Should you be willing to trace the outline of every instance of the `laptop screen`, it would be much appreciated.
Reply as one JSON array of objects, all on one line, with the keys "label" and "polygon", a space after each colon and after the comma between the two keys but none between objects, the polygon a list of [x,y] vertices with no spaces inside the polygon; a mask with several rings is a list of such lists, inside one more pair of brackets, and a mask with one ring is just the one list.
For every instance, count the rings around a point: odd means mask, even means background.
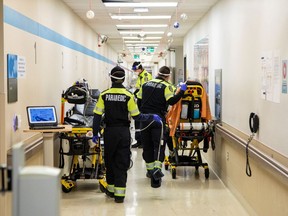
[{"label": "laptop screen", "polygon": [[53,125],[57,125],[58,123],[57,119],[56,110],[54,106],[29,106],[28,108],[27,106],[27,111],[29,126],[31,127],[38,126]]}]

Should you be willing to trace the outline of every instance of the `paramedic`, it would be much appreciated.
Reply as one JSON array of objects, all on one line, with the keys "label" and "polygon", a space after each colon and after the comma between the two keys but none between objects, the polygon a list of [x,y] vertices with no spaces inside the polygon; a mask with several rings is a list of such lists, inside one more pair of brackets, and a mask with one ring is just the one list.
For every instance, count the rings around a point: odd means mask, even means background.
[{"label": "paramedic", "polygon": [[164,157],[164,152],[165,146],[160,144],[161,136],[165,129],[165,116],[167,109],[167,105],[172,105],[178,102],[184,94],[185,90],[187,89],[187,85],[184,83],[180,84],[180,92],[174,95],[174,90],[172,86],[168,81],[170,77],[170,70],[168,66],[164,66],[159,69],[157,77],[145,83],[140,90],[138,94],[138,97],[141,103],[141,112],[144,113],[156,114],[160,116],[163,122],[162,127],[158,124],[152,123],[148,128],[149,122],[141,122],[142,126],[141,136],[141,140],[143,145],[143,159],[145,160],[147,172],[146,176],[151,178],[151,187],[156,188],[161,187],[161,177],[164,176],[161,170]]},{"label": "paramedic", "polygon": [[[143,84],[148,81],[152,79],[152,75],[145,70],[140,62],[135,61],[132,66],[132,70],[136,73],[138,74],[138,78],[137,78],[135,87],[136,89],[134,93],[134,94],[137,99],[137,94]],[[137,148],[137,147],[141,148],[142,147],[141,142],[141,137],[140,132],[136,131],[135,134],[135,139],[137,142],[136,144],[132,145],[132,148]],[[135,128],[136,130],[140,129],[140,123],[139,121],[135,121]],[[139,110],[141,111],[141,108],[138,103]]]},{"label": "paramedic", "polygon": [[130,147],[130,126],[129,113],[135,120],[142,121],[147,121],[151,122],[153,120],[160,124],[161,120],[159,116],[155,115],[150,115],[140,114],[136,103],[134,99],[134,95],[127,90],[122,84],[125,78],[125,72],[121,67],[117,66],[111,70],[110,75],[112,83],[112,87],[109,89],[102,92],[99,97],[94,109],[93,130],[93,142],[97,143],[99,139],[98,134],[102,117],[105,112],[104,123],[105,123],[104,136],[104,154],[106,170],[106,179],[107,183],[106,194],[110,197],[114,197],[116,203],[120,203],[124,202],[127,178],[127,173],[130,163],[130,154],[131,156]]}]

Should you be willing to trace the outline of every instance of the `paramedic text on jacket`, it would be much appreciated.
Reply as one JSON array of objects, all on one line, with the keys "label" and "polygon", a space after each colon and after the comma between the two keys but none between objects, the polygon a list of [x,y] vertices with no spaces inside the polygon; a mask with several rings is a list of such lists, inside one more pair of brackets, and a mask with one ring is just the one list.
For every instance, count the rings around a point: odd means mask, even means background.
[{"label": "paramedic text on jacket", "polygon": [[[165,130],[165,116],[167,109],[167,105],[172,105],[178,102],[184,94],[185,90],[187,89],[187,85],[185,83],[181,84],[179,93],[174,95],[174,89],[168,81],[170,76],[170,70],[167,66],[162,66],[159,70],[158,74],[156,78],[144,83],[138,94],[138,97],[141,102],[141,112],[146,113],[155,114],[159,115],[162,119],[163,124],[163,128],[161,128],[161,125],[154,123],[146,129],[141,131],[141,139],[143,146],[143,159],[146,161],[147,177],[151,177],[151,187],[157,188],[161,186],[161,177],[163,177],[163,173],[161,172],[162,164],[164,158],[164,154],[165,146],[160,146],[161,133]],[[142,128],[146,128],[148,126],[147,122],[142,122]]]},{"label": "paramedic text on jacket", "polygon": [[102,116],[105,113],[104,121],[106,125],[104,131],[104,157],[106,169],[106,179],[107,183],[106,194],[110,197],[114,197],[116,203],[121,203],[124,201],[126,188],[127,177],[127,173],[130,163],[130,124],[129,115],[138,120],[139,121],[147,121],[151,122],[152,120],[156,121],[161,118],[155,115],[148,115],[140,114],[133,94],[128,91],[122,84],[125,78],[125,72],[121,67],[117,66],[111,70],[110,75],[112,83],[112,87],[109,89],[102,92],[99,97],[94,109],[93,130],[93,141],[98,143],[98,134],[100,127]]}]

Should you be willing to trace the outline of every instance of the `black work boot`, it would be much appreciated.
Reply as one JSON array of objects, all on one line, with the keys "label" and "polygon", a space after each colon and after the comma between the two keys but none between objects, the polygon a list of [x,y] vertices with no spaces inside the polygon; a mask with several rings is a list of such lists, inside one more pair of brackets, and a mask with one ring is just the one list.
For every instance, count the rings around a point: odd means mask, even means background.
[{"label": "black work boot", "polygon": [[123,203],[124,202],[124,198],[126,197],[122,197],[116,196],[115,195],[114,200],[116,203]]},{"label": "black work boot", "polygon": [[146,175],[147,178],[151,178],[153,171],[154,170],[147,170]]},{"label": "black work boot", "polygon": [[151,179],[151,187],[153,188],[157,188],[161,187],[161,178],[159,179],[155,179],[152,174]]},{"label": "black work boot", "polygon": [[113,198],[114,198],[114,193],[107,190],[105,192],[108,197]]},{"label": "black work boot", "polygon": [[151,183],[151,187],[155,188],[159,188],[161,185],[161,179],[164,175],[161,170],[162,169],[156,168],[153,171],[152,169]]},{"label": "black work boot", "polygon": [[163,176],[164,178],[164,174],[163,174],[161,169],[159,168],[154,168],[154,171],[153,169],[152,174],[153,178],[157,180],[162,178]]}]

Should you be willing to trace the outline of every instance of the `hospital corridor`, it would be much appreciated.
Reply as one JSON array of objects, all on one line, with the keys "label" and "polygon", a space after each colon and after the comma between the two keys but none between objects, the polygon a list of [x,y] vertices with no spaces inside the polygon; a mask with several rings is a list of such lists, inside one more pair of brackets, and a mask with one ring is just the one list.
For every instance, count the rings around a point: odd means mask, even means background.
[{"label": "hospital corridor", "polygon": [[288,150],[287,146],[288,98],[288,49],[287,40],[288,0],[66,0],[0,0],[0,216],[179,216],[193,215],[214,216],[288,216]]},{"label": "hospital corridor", "polygon": [[249,215],[239,202],[212,171],[208,180],[204,177],[204,169],[199,168],[199,175],[195,175],[195,169],[191,167],[182,167],[177,169],[177,179],[173,179],[169,170],[165,171],[163,181],[161,187],[156,189],[151,188],[150,183],[150,179],[146,177],[145,164],[142,158],[142,149],[132,149],[132,154],[133,166],[128,172],[127,188],[125,202],[123,205],[114,202],[114,200],[101,192],[97,181],[93,180],[80,180],[77,184],[75,190],[67,194],[63,194],[61,201],[61,216],[74,216],[111,215],[120,216],[125,215],[129,216],[140,215],[155,215],[162,216],[169,215],[173,216],[180,215],[199,214],[206,216],[242,216]]}]

